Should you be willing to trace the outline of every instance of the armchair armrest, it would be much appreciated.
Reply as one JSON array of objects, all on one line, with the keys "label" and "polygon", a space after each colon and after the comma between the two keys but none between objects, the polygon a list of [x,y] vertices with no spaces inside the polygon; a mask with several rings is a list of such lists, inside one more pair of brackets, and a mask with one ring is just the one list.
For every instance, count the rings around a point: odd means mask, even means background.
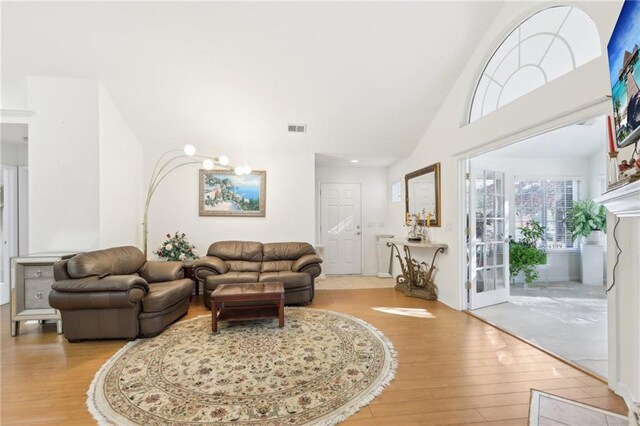
[{"label": "armchair armrest", "polygon": [[223,274],[227,273],[230,269],[230,265],[226,262],[219,258],[214,256],[205,256],[195,261],[192,266],[193,270],[197,273],[197,269],[203,268],[204,269],[208,269],[218,274]]},{"label": "armchair armrest", "polygon": [[128,291],[135,289],[142,290],[145,295],[149,292],[149,285],[146,280],[139,276],[133,275],[114,275],[101,278],[97,276],[93,276],[77,279],[72,279],[57,281],[52,284],[52,289],[59,292],[74,293],[99,292]]},{"label": "armchair armrest", "polygon": [[173,281],[180,279],[184,276],[183,269],[184,263],[179,261],[148,261],[140,268],[139,272],[140,276],[150,283]]},{"label": "armchair armrest", "polygon": [[68,274],[67,269],[67,264],[69,259],[63,259],[65,260],[61,260],[54,263],[54,276],[55,280],[64,280],[71,279],[71,276]]},{"label": "armchair armrest", "polygon": [[292,268],[292,272],[299,272],[306,267],[315,264],[319,264],[323,262],[321,258],[317,255],[313,254],[306,254],[301,257],[293,263]]}]

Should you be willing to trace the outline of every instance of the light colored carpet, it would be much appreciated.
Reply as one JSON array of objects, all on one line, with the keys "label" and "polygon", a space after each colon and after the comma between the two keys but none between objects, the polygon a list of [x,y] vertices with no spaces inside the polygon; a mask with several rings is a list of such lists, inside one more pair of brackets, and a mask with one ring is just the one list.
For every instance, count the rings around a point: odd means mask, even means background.
[{"label": "light colored carpet", "polygon": [[532,389],[531,394],[529,418],[529,426],[627,426],[632,424],[627,417],[584,404],[570,400],[547,393]]},{"label": "light colored carpet", "polygon": [[277,321],[269,320],[219,323],[219,333],[211,334],[211,316],[202,316],[175,324],[157,337],[131,342],[109,360],[96,375],[89,391],[87,403],[94,418],[102,424],[127,425],[285,425],[333,425],[345,419],[370,402],[393,378],[397,364],[393,347],[383,334],[367,323],[340,313],[304,308],[285,308],[285,328],[278,328]]},{"label": "light colored carpet", "polygon": [[569,283],[565,285],[558,284],[544,288],[516,289],[512,288],[510,302],[475,310],[473,313],[508,331],[606,378],[608,373],[607,332],[607,309],[604,288]]}]

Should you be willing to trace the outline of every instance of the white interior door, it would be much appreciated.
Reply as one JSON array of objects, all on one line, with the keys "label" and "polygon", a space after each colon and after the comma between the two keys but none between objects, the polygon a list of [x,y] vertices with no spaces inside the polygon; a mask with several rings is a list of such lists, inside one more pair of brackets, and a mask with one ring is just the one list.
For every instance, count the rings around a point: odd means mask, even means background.
[{"label": "white interior door", "polygon": [[18,185],[17,189],[18,193],[18,222],[17,226],[18,232],[18,255],[23,256],[29,254],[28,243],[28,173],[28,166],[18,166]]},{"label": "white interior door", "polygon": [[3,274],[0,286],[0,304],[4,304],[9,302],[10,290],[10,258],[18,255],[19,251],[18,240],[19,242],[18,225],[19,221],[18,210],[18,168],[15,166],[2,166],[4,190],[4,196],[2,214],[2,270]]},{"label": "white interior door", "polygon": [[325,246],[325,256],[323,264],[323,269],[326,274],[361,274],[362,270],[361,259],[361,184],[344,183],[322,183],[320,187],[320,231],[322,242]]},{"label": "white interior door", "polygon": [[503,172],[471,169],[470,178],[470,204],[469,209],[470,219],[469,262],[471,287],[469,291],[469,309],[475,309],[508,301],[509,297],[509,265],[507,205],[505,197],[505,181]]}]

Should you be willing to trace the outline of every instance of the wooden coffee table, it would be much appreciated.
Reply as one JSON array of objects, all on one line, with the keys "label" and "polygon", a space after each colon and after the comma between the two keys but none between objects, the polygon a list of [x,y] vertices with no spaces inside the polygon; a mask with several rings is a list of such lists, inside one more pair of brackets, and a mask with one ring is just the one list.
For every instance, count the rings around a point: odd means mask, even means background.
[{"label": "wooden coffee table", "polygon": [[223,284],[217,287],[211,294],[212,326],[212,332],[216,334],[218,320],[245,320],[279,318],[279,327],[284,327],[284,287],[282,282],[269,282],[267,283],[233,284]]}]

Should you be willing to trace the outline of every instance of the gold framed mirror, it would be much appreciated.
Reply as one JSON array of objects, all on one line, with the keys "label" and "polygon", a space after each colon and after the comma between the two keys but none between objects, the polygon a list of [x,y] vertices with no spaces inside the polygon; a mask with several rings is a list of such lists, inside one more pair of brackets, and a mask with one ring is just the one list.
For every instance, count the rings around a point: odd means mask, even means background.
[{"label": "gold framed mirror", "polygon": [[[423,209],[432,216],[428,226],[441,227],[440,176],[440,163],[436,163],[405,175],[405,196],[406,216],[422,213]],[[418,225],[426,226],[426,217],[423,216]]]}]

